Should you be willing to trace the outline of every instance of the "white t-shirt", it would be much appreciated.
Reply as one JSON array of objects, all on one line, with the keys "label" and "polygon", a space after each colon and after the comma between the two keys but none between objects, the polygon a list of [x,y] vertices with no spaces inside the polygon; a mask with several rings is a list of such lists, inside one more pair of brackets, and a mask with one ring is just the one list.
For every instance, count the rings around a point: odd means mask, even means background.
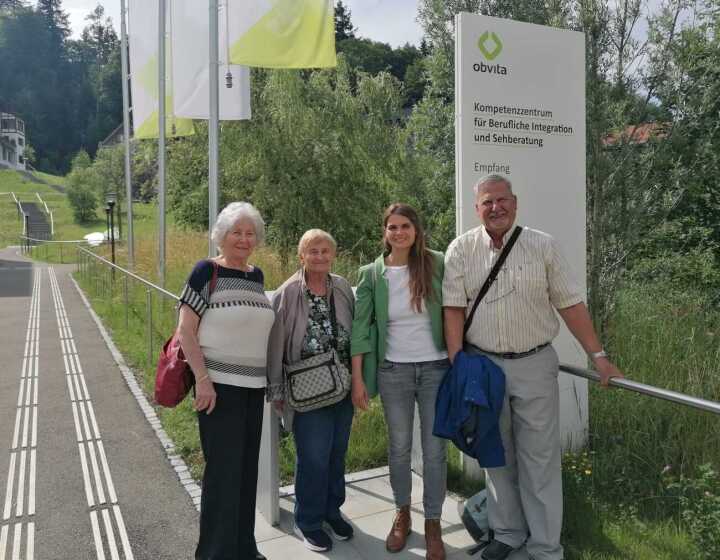
[{"label": "white t-shirt", "polygon": [[420,314],[411,305],[409,283],[409,271],[408,266],[394,266],[385,268],[385,277],[388,281],[388,319],[386,343],[386,360],[400,363],[434,361],[447,358],[447,352],[437,350],[433,339],[430,315],[424,305]]}]

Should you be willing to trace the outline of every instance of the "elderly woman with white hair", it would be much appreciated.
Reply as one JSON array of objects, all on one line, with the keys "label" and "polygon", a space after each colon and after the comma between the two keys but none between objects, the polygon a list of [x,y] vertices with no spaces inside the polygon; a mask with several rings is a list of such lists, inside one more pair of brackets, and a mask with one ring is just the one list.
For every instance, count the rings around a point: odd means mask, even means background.
[{"label": "elderly woman with white hair", "polygon": [[240,559],[245,560],[265,559],[258,551],[254,535],[256,492],[264,397],[267,383],[266,361],[268,340],[275,315],[265,294],[263,272],[248,262],[254,249],[264,238],[264,223],[258,211],[248,202],[233,202],[222,210],[212,231],[212,238],[218,247],[220,255],[213,259],[199,261],[194,267],[180,296],[179,335],[182,348],[195,377],[195,396],[193,404],[197,412],[202,450],[206,462],[202,485],[199,541],[195,553],[196,560]]},{"label": "elderly woman with white hair", "polygon": [[[323,528],[327,526],[338,540],[345,540],[353,537],[353,528],[341,515],[340,508],[345,500],[345,460],[354,410],[349,393],[350,337],[355,299],[350,285],[343,277],[330,273],[336,252],[336,242],[328,232],[311,228],[299,241],[298,252],[301,268],[274,293],[272,303],[276,316],[268,352],[269,397],[282,413],[285,428],[293,431],[296,449],[295,490],[295,532],[310,550],[320,552],[332,549],[332,541]],[[300,406],[294,383],[288,383],[288,371],[306,372],[309,368],[301,364],[328,353],[342,364],[334,372],[344,369],[348,374],[346,391],[336,391],[328,404],[308,410]]]}]

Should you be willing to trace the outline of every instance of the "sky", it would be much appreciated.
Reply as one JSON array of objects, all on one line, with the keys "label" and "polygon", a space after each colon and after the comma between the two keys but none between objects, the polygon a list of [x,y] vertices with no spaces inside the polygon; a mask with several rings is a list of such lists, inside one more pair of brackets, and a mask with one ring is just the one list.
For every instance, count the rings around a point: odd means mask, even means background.
[{"label": "sky", "polygon": [[[389,44],[394,47],[402,46],[406,43],[419,45],[422,35],[422,30],[416,20],[417,16],[417,0],[344,0],[344,4],[350,8],[352,21],[357,30],[356,35]],[[105,9],[106,15],[110,16],[117,31],[120,27],[120,0],[64,0],[62,5],[65,11],[69,15],[74,37],[78,37],[86,24],[85,18],[95,7],[99,2]]]}]

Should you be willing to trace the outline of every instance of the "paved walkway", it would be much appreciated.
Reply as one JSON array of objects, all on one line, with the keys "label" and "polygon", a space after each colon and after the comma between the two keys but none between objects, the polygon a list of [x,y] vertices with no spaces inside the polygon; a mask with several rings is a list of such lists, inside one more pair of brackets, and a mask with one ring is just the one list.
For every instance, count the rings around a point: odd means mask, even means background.
[{"label": "paved walkway", "polygon": [[16,255],[14,250],[0,251],[0,332],[3,338],[0,347],[0,487],[0,559],[169,559],[189,558],[196,538],[197,511],[169,462],[165,452],[126,383],[68,275],[69,267],[35,265]]},{"label": "paved walkway", "polygon": [[[159,427],[148,422],[148,407],[138,403],[69,276],[71,266],[35,264],[18,255],[15,249],[0,250],[0,364],[0,506],[0,560],[66,559],[153,560],[192,558],[197,532],[197,509],[186,487],[189,475],[177,472],[156,434]],[[357,535],[351,541],[338,543],[326,557],[336,559],[374,559],[390,557],[399,560],[424,558],[422,503],[413,504],[413,531],[406,551],[392,556],[384,550],[384,538],[391,524],[394,511],[388,477],[382,476],[348,484],[348,500],[342,509],[355,526]],[[272,527],[258,514],[256,535],[260,549],[270,560],[320,558],[319,554],[308,551],[292,533],[292,497],[283,498],[280,527]],[[449,558],[463,558],[473,542],[460,523],[457,500],[448,498],[443,511],[442,524]],[[413,496],[420,501],[422,480],[414,476]],[[524,560],[525,553],[516,553],[511,560]]]}]

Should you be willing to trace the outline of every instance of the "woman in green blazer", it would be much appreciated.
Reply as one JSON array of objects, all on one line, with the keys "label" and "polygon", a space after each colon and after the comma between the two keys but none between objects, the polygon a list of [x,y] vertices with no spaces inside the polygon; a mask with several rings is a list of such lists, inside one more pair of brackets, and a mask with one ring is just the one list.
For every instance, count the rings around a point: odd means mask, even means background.
[{"label": "woman in green blazer", "polygon": [[361,268],[351,338],[352,370],[352,399],[355,406],[366,410],[369,398],[379,392],[383,405],[388,430],[390,479],[397,511],[394,522],[386,540],[386,547],[391,553],[403,550],[410,530],[411,456],[415,403],[419,410],[423,465],[425,532],[428,560],[443,560],[445,556],[440,527],[440,518],[446,490],[446,441],[432,435],[437,390],[449,366],[443,335],[442,305],[443,254],[426,248],[423,230],[416,211],[408,205],[395,203],[384,212],[384,252],[376,261]]}]

